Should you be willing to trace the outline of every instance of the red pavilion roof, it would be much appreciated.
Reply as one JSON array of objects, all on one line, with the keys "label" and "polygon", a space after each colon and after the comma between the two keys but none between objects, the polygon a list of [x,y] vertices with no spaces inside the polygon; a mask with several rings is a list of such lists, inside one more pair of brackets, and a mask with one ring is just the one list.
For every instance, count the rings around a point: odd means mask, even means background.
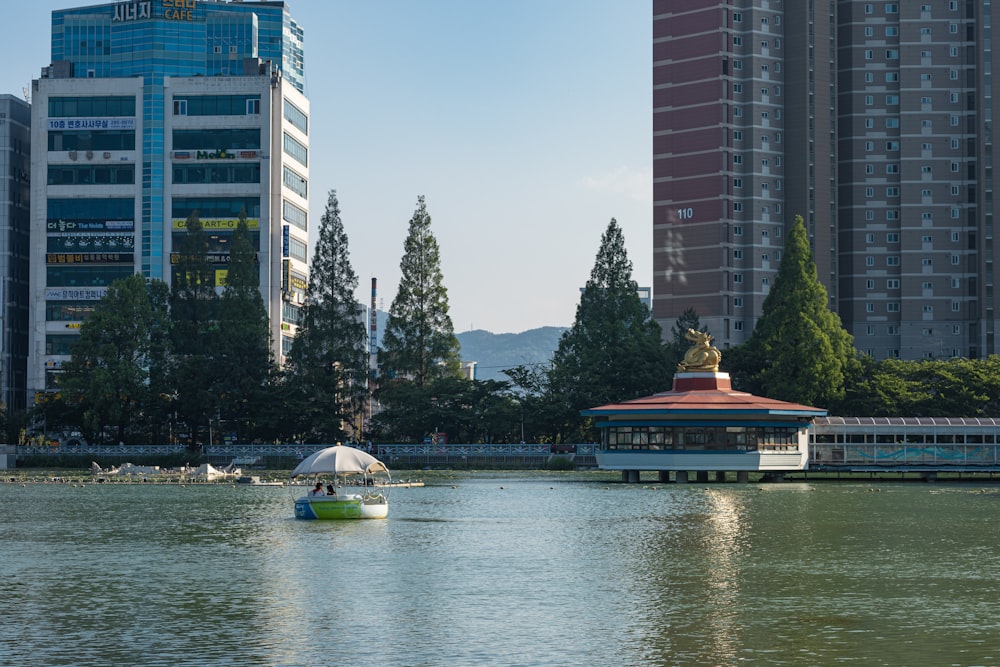
[{"label": "red pavilion roof", "polygon": [[733,390],[728,373],[676,373],[673,390],[623,402],[609,404],[582,411],[585,416],[623,417],[631,415],[640,416],[662,415],[679,416],[683,415],[709,417],[713,414],[720,415],[779,415],[799,417],[825,416],[828,412],[824,409],[757,396],[752,394]]}]

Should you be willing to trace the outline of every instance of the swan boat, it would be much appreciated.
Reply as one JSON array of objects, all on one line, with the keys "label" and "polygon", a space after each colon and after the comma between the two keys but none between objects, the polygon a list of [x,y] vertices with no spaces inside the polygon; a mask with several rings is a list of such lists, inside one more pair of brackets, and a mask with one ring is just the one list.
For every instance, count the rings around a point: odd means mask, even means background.
[{"label": "swan boat", "polygon": [[[388,486],[391,480],[387,467],[375,457],[359,449],[341,445],[336,445],[316,452],[305,459],[293,470],[291,477],[293,481],[299,478],[311,478],[317,485],[305,495],[295,499],[294,509],[296,519],[338,520],[343,519],[385,519],[388,513]],[[326,495],[323,489],[327,486],[318,480],[324,477],[333,477],[337,483],[337,488],[332,495]]]}]

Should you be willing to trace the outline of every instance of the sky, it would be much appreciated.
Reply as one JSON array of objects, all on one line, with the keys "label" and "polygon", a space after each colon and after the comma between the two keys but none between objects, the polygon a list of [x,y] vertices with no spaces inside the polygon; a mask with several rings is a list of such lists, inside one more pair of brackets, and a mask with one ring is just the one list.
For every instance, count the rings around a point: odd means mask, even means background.
[{"label": "sky", "polygon": [[[608,224],[614,217],[623,230],[634,279],[642,286],[652,285],[652,112],[651,53],[652,15],[649,0],[289,0],[290,13],[305,31],[306,93],[310,100],[310,224],[315,233],[330,190],[336,190],[362,304],[371,302],[371,277],[378,279],[378,308],[388,310],[397,291],[405,237],[419,197],[424,195],[440,251],[443,278],[456,333],[479,329],[500,333],[515,333],[543,326],[570,326]],[[31,0],[4,3],[6,66],[0,74],[0,93],[19,95],[50,61],[51,10],[101,3],[84,0]]]}]

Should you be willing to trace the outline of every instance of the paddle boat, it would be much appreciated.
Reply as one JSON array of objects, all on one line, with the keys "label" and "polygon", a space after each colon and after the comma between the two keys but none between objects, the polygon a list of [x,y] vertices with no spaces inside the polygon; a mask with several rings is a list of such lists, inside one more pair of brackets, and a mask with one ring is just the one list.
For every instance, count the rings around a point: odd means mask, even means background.
[{"label": "paddle boat", "polygon": [[[302,461],[292,472],[291,478],[310,478],[314,484],[306,495],[296,499],[294,507],[296,518],[328,520],[347,519],[385,519],[388,513],[388,487],[392,481],[387,467],[373,456],[361,450],[343,445],[336,445],[316,452]],[[333,477],[333,494],[326,494],[327,484],[320,480],[324,477]]]}]

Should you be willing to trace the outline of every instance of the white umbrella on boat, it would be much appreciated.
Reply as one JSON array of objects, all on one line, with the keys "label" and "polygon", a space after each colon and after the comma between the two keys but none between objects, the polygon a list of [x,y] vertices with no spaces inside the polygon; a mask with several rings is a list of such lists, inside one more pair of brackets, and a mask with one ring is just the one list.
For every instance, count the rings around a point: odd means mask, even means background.
[{"label": "white umbrella on boat", "polygon": [[291,478],[302,475],[325,474],[372,474],[378,472],[388,473],[386,466],[375,457],[359,449],[341,445],[336,445],[316,452],[305,459],[292,471]]}]

